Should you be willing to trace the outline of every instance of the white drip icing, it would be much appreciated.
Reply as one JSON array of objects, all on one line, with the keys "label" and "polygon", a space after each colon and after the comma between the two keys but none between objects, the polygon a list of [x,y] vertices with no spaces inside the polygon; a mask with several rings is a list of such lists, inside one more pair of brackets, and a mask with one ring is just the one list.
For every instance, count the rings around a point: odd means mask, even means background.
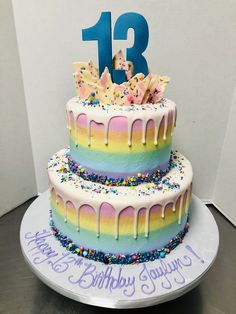
[{"label": "white drip icing", "polygon": [[135,209],[134,212],[134,237],[133,235],[134,239],[137,239],[138,231],[138,215],[139,211]]},{"label": "white drip icing", "polygon": [[108,120],[105,124],[104,122],[104,144],[107,145],[108,145],[108,134],[109,126],[109,122]]},{"label": "white drip icing", "polygon": [[[163,139],[166,140],[168,123],[168,113],[162,116],[158,117],[154,120],[155,127],[154,128],[154,144],[158,146],[158,136],[161,123],[162,119],[164,119],[164,128]],[[128,135],[128,146],[132,147],[132,133],[133,123],[138,120],[141,120],[139,119],[135,119],[131,117],[127,117],[128,121],[127,133]],[[147,125],[149,121],[154,119],[150,119],[144,118],[142,120],[142,138],[141,140],[143,144],[147,144],[146,143]],[[104,144],[107,145],[108,143],[109,125],[109,121],[102,122],[96,121],[94,122],[98,123],[102,123],[104,126]],[[91,121],[93,121],[89,119],[87,120],[88,140],[88,146],[92,145],[91,144]],[[75,123],[75,133],[76,143],[77,145],[78,131],[77,126]],[[172,131],[171,135],[173,135],[173,128],[174,126],[172,124]]]},{"label": "white drip icing", "polygon": [[176,202],[173,203],[173,207],[172,211],[175,212],[176,212]]},{"label": "white drip icing", "polygon": [[129,117],[128,120],[128,131],[127,129],[128,137],[128,146],[130,147],[132,144],[131,140],[132,134],[132,126],[134,121],[132,117]]},{"label": "white drip icing", "polygon": [[166,140],[167,129],[168,123],[168,113],[166,114],[164,114],[164,128],[163,139]]},{"label": "white drip icing", "polygon": [[185,212],[187,215],[189,208],[190,196],[191,192],[191,185],[187,191],[186,201],[185,208]]},{"label": "white drip icing", "polygon": [[[64,202],[62,197],[60,195],[56,194],[56,204],[58,205],[60,204],[59,197],[62,201],[63,210],[64,216],[64,221],[66,224],[67,220],[67,209],[66,202]],[[54,191],[56,191],[55,188],[54,189],[53,187]]]},{"label": "white drip icing", "polygon": [[100,235],[100,209],[102,205],[102,203],[100,206],[95,206],[94,204],[92,208],[94,209],[96,217],[96,235],[99,239]]},{"label": "white drip icing", "polygon": [[184,194],[183,193],[180,197],[179,212],[178,220],[178,224],[181,224],[182,213],[183,203]]},{"label": "white drip icing", "polygon": [[80,230],[79,218],[79,214],[80,208],[78,207],[76,207],[76,229],[78,233]]},{"label": "white drip icing", "polygon": [[63,203],[64,211],[64,220],[67,224],[67,203],[65,203],[67,202]]},{"label": "white drip icing", "polygon": [[[167,205],[171,203],[172,202],[167,202],[166,204],[162,205],[161,212],[161,218],[164,219],[165,217],[165,212]],[[176,212],[176,205],[179,198],[178,196],[177,198],[172,204],[172,212]],[[179,196],[182,197],[182,196],[183,195]]]},{"label": "white drip icing", "polygon": [[119,234],[119,213],[116,213],[115,218],[115,239],[118,240]]},{"label": "white drip icing", "polygon": [[149,214],[150,208],[149,208],[147,209],[146,210],[146,215],[145,219],[146,217],[145,226],[145,237],[148,238],[149,236]]},{"label": "white drip icing", "polygon": [[163,206],[162,204],[161,211],[161,218],[164,219],[165,217],[165,207],[166,205]]},{"label": "white drip icing", "polygon": [[74,131],[75,145],[78,146],[78,129],[77,125],[78,127],[77,119],[78,118],[74,119]]},{"label": "white drip icing", "polygon": [[[185,193],[187,193],[185,209],[185,213],[189,212],[188,211],[188,204],[191,191],[190,188],[182,194],[173,202],[173,207],[172,211],[175,212],[176,210],[176,204],[180,199],[178,220],[178,224],[181,224],[181,220],[184,197]],[[153,206],[157,205],[161,205],[161,218],[165,220],[165,211],[166,207],[169,203],[169,202],[163,205],[161,204],[153,204],[146,209],[145,218],[145,237],[147,238],[149,237],[150,215],[150,211]],[[100,211],[102,204],[96,208],[96,206],[92,207],[96,214],[96,236],[100,238]],[[123,209],[117,209],[115,216],[115,227],[114,231],[115,235],[115,239],[118,240],[119,236],[119,220],[120,214],[125,208]],[[134,239],[138,239],[138,216],[139,212],[142,208],[136,211],[133,207],[134,211],[134,236],[133,234]],[[63,200],[61,196],[56,194],[56,204],[59,205],[59,196],[63,201],[64,213],[64,222],[67,223],[67,203],[72,201],[68,200],[64,202]],[[76,229],[79,233],[80,229],[79,219],[81,203],[76,206],[72,203],[73,206],[76,210]],[[55,192],[55,188],[54,189]]]},{"label": "white drip icing", "polygon": [[154,145],[158,145],[158,137],[160,125],[162,118],[162,116],[158,117],[157,116],[154,122],[155,124],[154,141]]},{"label": "white drip icing", "polygon": [[[132,131],[133,123],[138,120],[142,120],[142,143],[145,144],[146,142],[147,125],[149,120],[153,120],[155,125],[154,144],[158,146],[158,137],[161,121],[164,120],[164,129],[163,138],[165,141],[167,137],[168,119],[168,114],[172,111],[172,116],[171,137],[173,134],[173,130],[176,123],[176,108],[174,103],[168,101],[168,105],[166,108],[162,108],[156,111],[141,111],[143,110],[132,112],[124,111],[120,114],[111,110],[105,114],[101,115],[97,108],[89,108],[85,106],[79,106],[79,103],[73,102],[73,98],[67,105],[67,114],[73,113],[75,122],[80,114],[86,114],[87,118],[88,146],[92,145],[91,144],[91,121],[95,121],[96,123],[100,123],[104,125],[104,144],[107,145],[108,144],[109,124],[111,119],[115,117],[123,117],[127,118],[128,126],[127,125],[128,142],[128,146],[132,146]],[[75,137],[77,143],[78,133],[77,135],[78,130],[76,125],[75,130]],[[69,129],[71,132],[70,121],[71,119],[69,117]]]},{"label": "white drip icing", "polygon": [[142,125],[142,143],[145,144],[146,144],[146,138],[147,124],[148,123],[147,118],[143,118]]},{"label": "white drip icing", "polygon": [[73,118],[71,118],[71,113],[74,117],[73,112],[74,111],[69,111],[69,131],[71,134],[72,128]]},{"label": "white drip icing", "polygon": [[[180,200],[179,209],[178,220],[178,224],[181,224],[181,220],[183,204],[185,194],[187,194],[186,200],[185,211],[187,214],[191,190],[190,186],[188,189],[184,191],[181,195],[177,197],[173,203],[173,207],[172,211],[175,212],[176,210],[176,205],[179,199]],[[170,202],[162,204],[152,204],[147,208],[145,208],[146,212],[145,213],[145,237],[147,238],[149,237],[150,217],[150,211],[153,206],[157,205],[161,205],[161,218],[165,220],[165,211],[166,207]],[[100,238],[100,212],[102,205],[96,207],[93,203],[93,206],[91,206],[95,212],[96,216],[96,236]],[[115,216],[115,224],[114,229],[115,239],[118,240],[119,236],[119,218],[121,213],[125,208],[119,207],[121,208],[117,208]],[[54,191],[56,196],[56,204],[59,205],[59,198],[62,200],[64,209],[64,222],[67,223],[67,204],[70,200],[63,201],[63,199],[60,195],[56,193],[55,187],[52,187],[51,192]],[[80,229],[80,218],[79,220],[80,213],[80,209],[82,205],[81,201],[76,203],[77,204],[72,204],[76,211],[76,229],[79,233]],[[138,210],[132,207],[134,211],[134,232],[133,236],[136,240],[138,237],[138,218],[139,212],[143,207]],[[108,205],[112,206],[111,204]]]},{"label": "white drip icing", "polygon": [[91,126],[90,123],[91,125],[91,121],[90,118],[89,120],[87,116],[87,125],[88,139],[88,146],[92,145],[91,144]]}]

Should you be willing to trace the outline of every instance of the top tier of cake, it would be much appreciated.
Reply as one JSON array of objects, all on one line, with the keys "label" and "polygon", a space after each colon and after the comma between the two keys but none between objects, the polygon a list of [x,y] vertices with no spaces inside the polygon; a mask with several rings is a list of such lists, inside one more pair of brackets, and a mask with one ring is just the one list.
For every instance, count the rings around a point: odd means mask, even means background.
[{"label": "top tier of cake", "polygon": [[67,112],[68,126],[70,133],[70,163],[72,171],[83,175],[85,179],[102,183],[116,185],[125,185],[139,183],[141,177],[143,182],[148,182],[153,175],[161,176],[169,170],[169,164],[173,131],[176,120],[176,106],[172,101],[162,98],[165,88],[169,81],[169,77],[149,73],[146,77],[141,72],[133,76],[132,69],[124,58],[121,50],[115,57],[113,61],[115,69],[125,70],[127,80],[121,84],[114,83],[106,67],[101,76],[92,61],[74,63],[75,68],[74,79],[78,96],[69,101],[66,108]]},{"label": "top tier of cake", "polygon": [[126,185],[126,180],[128,176],[131,181],[138,177],[151,175],[159,170],[163,172],[167,171],[170,157],[173,131],[176,120],[176,106],[174,102],[164,99],[155,104],[133,104],[129,106],[112,105],[97,103],[93,103],[87,100],[83,100],[79,97],[75,97],[68,102],[66,107],[69,133],[70,139],[70,153],[71,157],[74,162],[73,166],[93,175],[107,176],[108,178],[124,178],[123,185]]}]

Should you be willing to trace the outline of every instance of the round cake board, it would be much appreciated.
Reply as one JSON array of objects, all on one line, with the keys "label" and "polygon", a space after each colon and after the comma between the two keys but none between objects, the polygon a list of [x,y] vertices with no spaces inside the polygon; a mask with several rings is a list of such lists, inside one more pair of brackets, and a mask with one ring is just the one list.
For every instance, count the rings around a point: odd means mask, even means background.
[{"label": "round cake board", "polygon": [[213,264],[217,254],[219,243],[219,235],[218,228],[214,219],[208,208],[196,196],[192,197],[190,208],[190,228],[182,243],[163,259],[132,265],[107,265],[84,258],[67,251],[51,233],[49,225],[49,211],[50,207],[49,194],[47,190],[33,202],[26,212],[21,223],[20,236],[21,247],[25,259],[34,273],[47,285],[62,295],[83,303],[110,308],[136,308],[149,306],[168,301],[180,296],[194,288],[200,281]]}]

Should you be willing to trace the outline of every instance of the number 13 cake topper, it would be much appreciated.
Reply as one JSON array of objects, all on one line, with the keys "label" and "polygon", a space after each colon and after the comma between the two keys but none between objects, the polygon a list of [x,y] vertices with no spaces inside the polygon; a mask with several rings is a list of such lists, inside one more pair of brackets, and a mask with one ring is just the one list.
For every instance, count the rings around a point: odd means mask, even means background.
[{"label": "number 13 cake topper", "polygon": [[[134,30],[134,43],[132,47],[126,49],[126,59],[132,62],[134,67],[134,75],[138,73],[148,74],[148,67],[146,59],[142,54],[147,48],[149,36],[149,31],[147,21],[142,15],[132,12],[121,14],[115,23],[113,36],[114,40],[127,40],[128,29],[131,28]],[[107,67],[115,83],[120,84],[126,80],[125,74],[125,70],[117,70],[112,68],[112,42],[111,19],[111,12],[102,12],[98,22],[92,27],[82,30],[82,39],[85,41],[92,41],[97,40],[98,44],[99,73],[101,75],[106,67]]]}]

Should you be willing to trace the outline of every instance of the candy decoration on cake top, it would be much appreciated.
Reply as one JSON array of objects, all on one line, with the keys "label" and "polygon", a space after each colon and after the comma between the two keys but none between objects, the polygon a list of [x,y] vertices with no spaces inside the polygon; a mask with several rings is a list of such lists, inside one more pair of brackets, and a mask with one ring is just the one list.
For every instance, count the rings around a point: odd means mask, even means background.
[{"label": "candy decoration on cake top", "polygon": [[104,104],[129,106],[133,104],[141,104],[150,103],[155,104],[161,101],[166,87],[170,79],[166,76],[162,76],[150,73],[146,76],[140,72],[133,77],[133,66],[131,62],[125,60],[122,51],[120,51],[113,57],[113,66],[117,69],[125,70],[125,74],[128,81],[121,84],[113,83],[107,66],[99,78],[99,73],[98,68],[94,66],[91,60],[88,63],[84,62],[74,62],[75,69],[74,78],[78,96],[83,100],[89,101],[95,104],[101,103]]},{"label": "candy decoration on cake top", "polygon": [[127,80],[129,80],[131,79],[133,75],[134,69],[133,63],[130,61],[126,61],[122,50],[119,50],[115,56],[114,56],[112,61],[113,69],[122,70],[126,71],[125,72],[125,76]]}]

